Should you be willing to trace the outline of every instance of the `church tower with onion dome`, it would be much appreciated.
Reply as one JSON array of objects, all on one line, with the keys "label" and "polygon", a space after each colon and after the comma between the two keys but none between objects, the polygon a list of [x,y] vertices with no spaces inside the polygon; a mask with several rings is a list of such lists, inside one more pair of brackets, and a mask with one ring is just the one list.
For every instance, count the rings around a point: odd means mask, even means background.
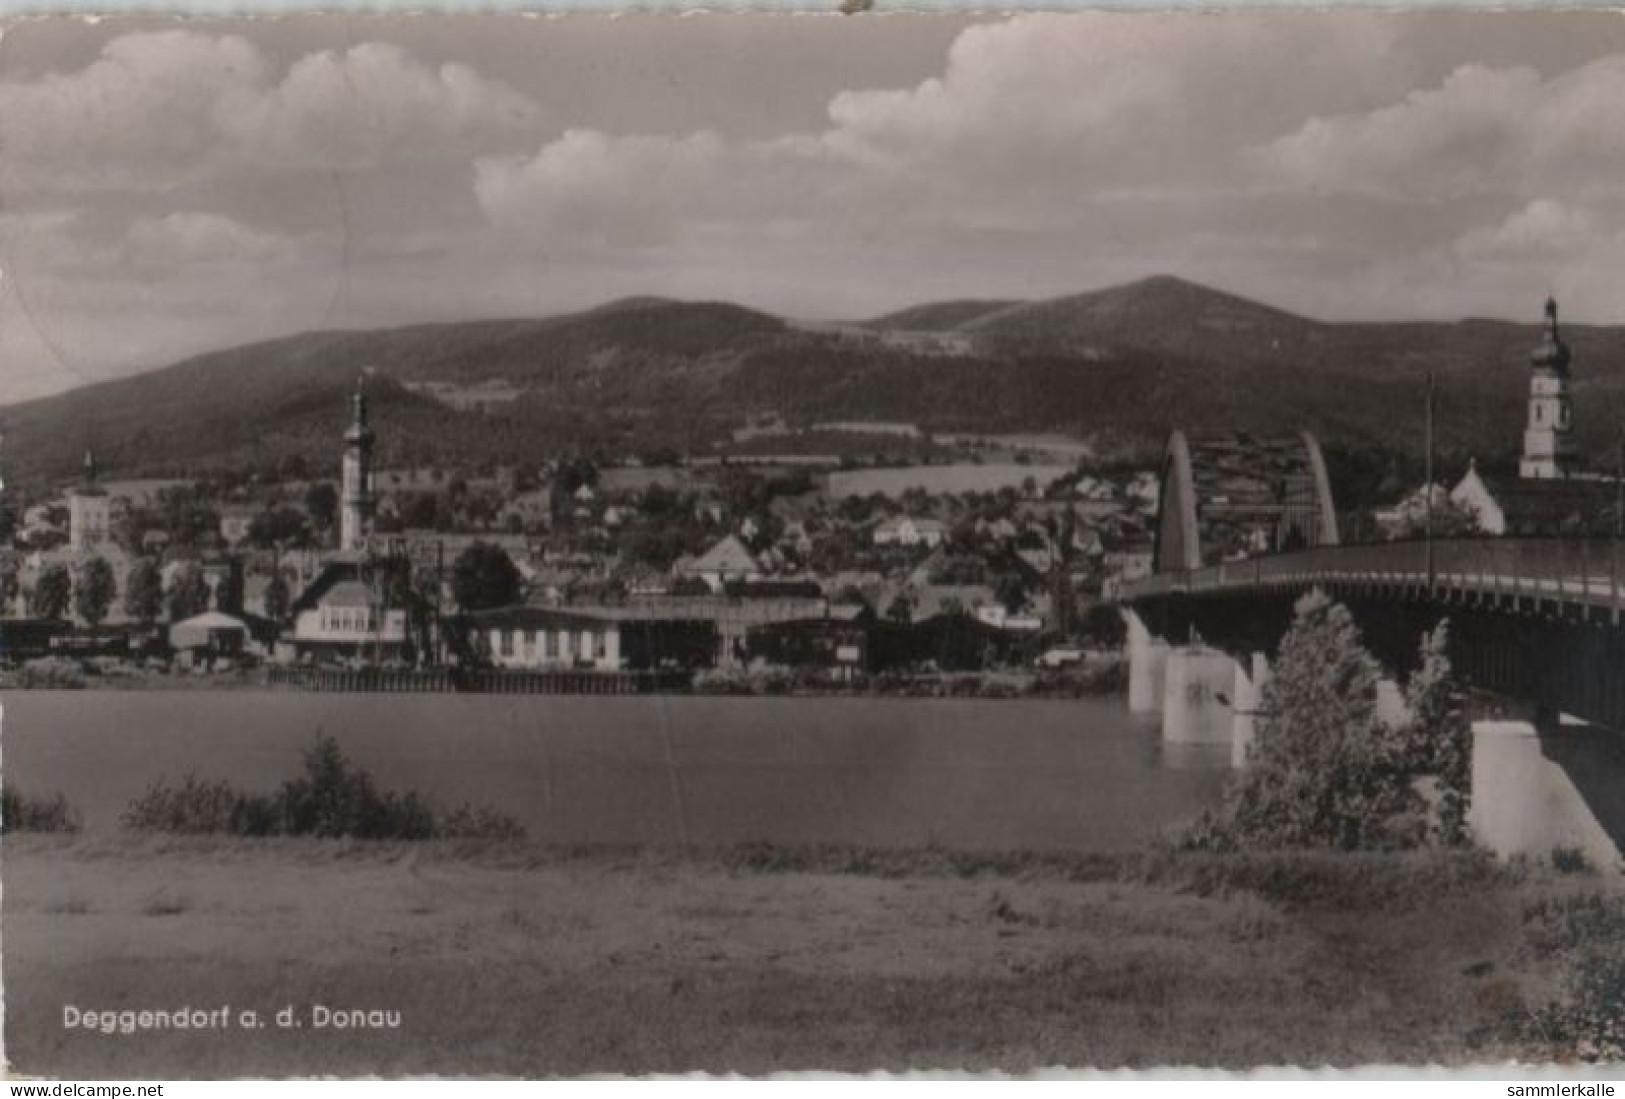
[{"label": "church tower with onion dome", "polygon": [[1527,421],[1519,474],[1524,479],[1556,479],[1570,476],[1574,463],[1570,365],[1570,351],[1560,338],[1558,327],[1558,308],[1554,299],[1548,298],[1545,308],[1546,320],[1542,341],[1531,354],[1531,374]]},{"label": "church tower with onion dome", "polygon": [[359,382],[352,399],[352,423],[345,433],[341,483],[340,551],[356,551],[366,548],[374,509],[372,462],[374,435],[368,423],[366,398]]}]

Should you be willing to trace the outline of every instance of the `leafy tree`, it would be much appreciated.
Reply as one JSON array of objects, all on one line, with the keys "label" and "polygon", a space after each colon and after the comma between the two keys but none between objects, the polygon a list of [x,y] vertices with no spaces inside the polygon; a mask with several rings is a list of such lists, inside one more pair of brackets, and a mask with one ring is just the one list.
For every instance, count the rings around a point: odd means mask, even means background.
[{"label": "leafy tree", "polygon": [[174,545],[198,545],[212,535],[218,535],[219,514],[208,504],[202,494],[206,490],[201,486],[172,486],[161,491],[159,501],[163,523]]},{"label": "leafy tree", "polygon": [[159,617],[163,608],[162,574],[157,562],[149,557],[141,557],[133,564],[127,577],[124,598],[124,611],[127,616],[142,623],[151,623]]},{"label": "leafy tree", "polygon": [[638,512],[644,516],[653,519],[662,518],[675,511],[681,503],[678,494],[671,489],[657,482],[652,482],[644,489],[638,500]]},{"label": "leafy tree", "polygon": [[74,607],[80,618],[93,626],[98,625],[106,618],[116,592],[116,580],[111,565],[100,556],[93,556],[82,565],[74,589]]},{"label": "leafy tree", "polygon": [[913,598],[905,590],[896,594],[889,604],[885,612],[888,619],[894,622],[905,624],[911,622],[915,605]]},{"label": "leafy tree", "polygon": [[1443,620],[1421,640],[1421,664],[1407,685],[1406,698],[1412,719],[1407,731],[1407,750],[1418,769],[1437,775],[1439,798],[1436,825],[1441,842],[1455,846],[1467,841],[1467,815],[1470,799],[1471,732],[1460,687],[1455,679],[1448,653],[1448,622]]},{"label": "leafy tree", "polygon": [[72,589],[72,582],[67,565],[60,563],[47,566],[36,581],[32,599],[33,614],[43,618],[62,618],[66,613],[70,604]]},{"label": "leafy tree", "polygon": [[1025,605],[1027,598],[1026,586],[1020,575],[1014,572],[1007,572],[1000,575],[994,583],[995,596],[1009,614],[1015,614]]},{"label": "leafy tree", "polygon": [[452,580],[453,597],[463,610],[476,610],[513,604],[520,599],[522,579],[516,566],[500,546],[475,541],[460,555],[454,565]]},{"label": "leafy tree", "polygon": [[1105,647],[1121,646],[1126,638],[1126,626],[1118,610],[1113,606],[1103,603],[1094,603],[1084,614],[1079,628],[1081,633],[1093,640],[1095,644]]},{"label": "leafy tree", "polygon": [[562,462],[554,478],[554,492],[565,497],[572,495],[583,485],[596,485],[598,481],[598,470],[590,460],[582,457],[575,457]]},{"label": "leafy tree", "polygon": [[281,572],[277,571],[272,575],[263,592],[263,608],[266,617],[279,624],[285,621],[291,608],[291,599],[289,587]]},{"label": "leafy tree", "polygon": [[215,605],[217,609],[232,614],[241,613],[244,593],[242,571],[234,566],[228,570],[218,583],[215,590]]},{"label": "leafy tree", "polygon": [[406,503],[401,512],[401,520],[403,527],[410,529],[441,529],[445,524],[442,517],[438,497],[432,493],[414,494]]},{"label": "leafy tree", "polygon": [[200,566],[189,562],[175,573],[166,594],[167,609],[171,621],[180,621],[202,613],[208,609],[210,596],[209,588]]},{"label": "leafy tree", "polygon": [[331,529],[336,522],[338,509],[338,493],[333,484],[327,481],[320,481],[309,485],[304,496],[304,507],[313,524],[321,531],[325,532]]},{"label": "leafy tree", "polygon": [[9,555],[0,555],[0,616],[8,615],[20,592],[19,566],[16,558]]},{"label": "leafy tree", "polygon": [[1412,776],[1402,735],[1386,725],[1377,714],[1378,664],[1361,643],[1357,628],[1348,610],[1315,591],[1299,601],[1294,621],[1282,642],[1276,668],[1262,692],[1260,723],[1247,768],[1229,800],[1229,834],[1238,845],[1260,847],[1328,847],[1345,850],[1403,845],[1420,839],[1407,824],[1414,821],[1421,805],[1409,782]]},{"label": "leafy tree", "polygon": [[303,547],[311,542],[311,533],[307,517],[294,507],[279,506],[264,510],[255,516],[250,523],[247,534],[249,541],[256,546],[263,548],[282,546]]}]

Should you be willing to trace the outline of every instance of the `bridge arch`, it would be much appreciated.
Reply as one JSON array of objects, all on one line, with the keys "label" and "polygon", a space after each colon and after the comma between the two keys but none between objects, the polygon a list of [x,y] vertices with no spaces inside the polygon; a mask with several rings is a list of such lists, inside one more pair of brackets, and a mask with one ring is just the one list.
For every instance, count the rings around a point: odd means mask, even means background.
[{"label": "bridge arch", "polygon": [[1339,544],[1337,520],[1324,459],[1317,440],[1309,432],[1269,437],[1238,433],[1188,436],[1177,428],[1170,435],[1163,455],[1153,564],[1156,572],[1184,571],[1233,559],[1314,546]]}]

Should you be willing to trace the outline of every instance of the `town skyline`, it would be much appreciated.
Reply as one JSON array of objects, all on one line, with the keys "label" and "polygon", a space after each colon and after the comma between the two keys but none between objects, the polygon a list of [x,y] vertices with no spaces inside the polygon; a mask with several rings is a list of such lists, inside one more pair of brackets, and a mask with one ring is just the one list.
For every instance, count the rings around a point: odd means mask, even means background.
[{"label": "town skyline", "polygon": [[[1625,24],[1611,14],[1411,15],[1365,13],[841,19],[714,17],[613,29],[620,62],[585,66],[608,20],[436,21],[433,34],[410,19],[169,24],[155,19],[9,26],[0,53],[0,111],[14,147],[1,176],[0,350],[8,363],[5,404],[161,366],[199,352],[307,330],[566,313],[633,295],[729,301],[800,319],[857,319],[924,302],[971,296],[1042,298],[1169,272],[1326,321],[1529,317],[1531,297],[1556,292],[1572,324],[1625,317],[1625,299],[1607,274],[1625,227],[1613,189],[1621,152],[1608,109],[1625,81]],[[1247,60],[1289,53],[1315,63],[1284,67]]]}]

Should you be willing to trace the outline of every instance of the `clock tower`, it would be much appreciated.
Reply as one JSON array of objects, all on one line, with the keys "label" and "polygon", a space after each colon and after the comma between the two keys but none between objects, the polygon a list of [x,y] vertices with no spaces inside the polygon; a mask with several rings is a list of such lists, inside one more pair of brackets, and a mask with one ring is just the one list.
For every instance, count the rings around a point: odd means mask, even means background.
[{"label": "clock tower", "polygon": [[1528,479],[1557,479],[1569,476],[1573,469],[1572,410],[1569,366],[1571,353],[1559,336],[1557,303],[1549,297],[1545,306],[1546,318],[1543,340],[1531,354],[1531,375],[1527,419],[1519,476]]}]

